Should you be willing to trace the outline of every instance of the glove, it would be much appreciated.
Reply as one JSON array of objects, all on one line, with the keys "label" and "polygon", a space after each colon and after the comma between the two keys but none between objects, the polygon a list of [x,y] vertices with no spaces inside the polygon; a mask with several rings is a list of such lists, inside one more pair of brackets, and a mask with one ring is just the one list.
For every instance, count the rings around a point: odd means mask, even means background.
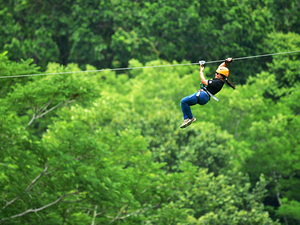
[{"label": "glove", "polygon": [[206,62],[204,61],[199,61],[199,64],[202,66],[204,66]]},{"label": "glove", "polygon": [[233,62],[235,61],[231,58],[227,58],[226,60],[225,58],[225,64],[228,65]]}]

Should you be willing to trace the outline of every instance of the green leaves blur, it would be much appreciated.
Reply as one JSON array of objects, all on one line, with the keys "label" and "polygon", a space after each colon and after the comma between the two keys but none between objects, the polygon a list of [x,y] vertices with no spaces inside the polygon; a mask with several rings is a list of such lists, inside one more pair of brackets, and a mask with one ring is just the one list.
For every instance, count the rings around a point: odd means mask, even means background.
[{"label": "green leaves blur", "polygon": [[[202,221],[227,224],[238,223],[242,221],[275,224],[264,210],[262,203],[265,195],[266,179],[261,180],[256,188],[251,189],[251,181],[240,166],[248,162],[255,153],[245,155],[240,140],[236,140],[230,129],[226,131],[221,120],[216,120],[210,111],[216,104],[211,102],[206,106],[195,106],[193,109],[198,121],[184,131],[179,129],[182,118],[179,102],[183,96],[198,88],[198,75],[192,66],[165,68],[147,68],[134,70],[118,75],[111,71],[85,73],[72,63],[65,67],[54,63],[49,63],[47,72],[52,73],[73,71],[73,73],[38,76],[12,85],[8,94],[2,98],[1,151],[1,167],[6,168],[1,174],[1,217],[4,223],[35,223],[41,220],[57,224],[67,221],[78,224],[94,223],[157,224],[171,224],[202,223]],[[221,101],[228,102],[229,88],[224,91],[227,95],[220,96]],[[153,61],[146,65],[169,64],[163,61]],[[130,60],[133,67],[142,65],[136,60]],[[220,104],[220,115],[226,115]],[[244,110],[244,106],[240,102],[239,110]],[[88,66],[90,72],[95,68]],[[242,96],[234,95],[237,99]]]},{"label": "green leaves blur", "polygon": [[[299,33],[299,23],[297,19],[299,14],[299,3],[295,0],[290,1],[286,4],[276,0],[260,1],[256,0],[250,1],[217,0],[213,2],[191,0],[187,1],[153,1],[143,2],[126,0],[102,1],[95,0],[85,1],[61,1],[46,2],[17,0],[13,1],[1,1],[2,8],[0,12],[0,17],[3,25],[0,29],[1,37],[0,45],[2,50],[8,51],[8,55],[11,60],[17,61],[30,58],[44,70],[49,62],[56,62],[62,65],[76,62],[83,70],[87,64],[99,68],[112,68],[127,67],[131,59],[135,58],[144,64],[153,60],[162,59],[170,62],[187,60],[191,62],[197,62],[202,59],[209,61],[224,59],[228,57],[240,57],[277,52],[272,46],[268,48],[265,39],[277,33]],[[255,76],[257,70],[266,69],[266,64],[271,60],[266,59],[259,61],[245,61],[244,65],[235,65],[236,82],[244,84],[249,76]]]},{"label": "green leaves blur", "polygon": [[[182,119],[180,99],[196,91],[199,86],[198,66],[155,67],[121,71],[95,71],[103,68],[138,67],[197,62],[200,58],[209,61],[218,60],[229,56],[238,57],[299,50],[298,1],[283,3],[275,0],[261,1],[148,1],[110,1],[1,1],[0,17],[3,25],[0,29],[2,52],[0,56],[1,79],[0,96],[0,192],[0,223],[7,224],[166,224],[260,224],[299,223],[299,137],[299,54],[277,55],[272,57],[237,61],[230,66],[230,78],[238,83],[235,91],[226,86],[218,96],[220,102],[211,101],[205,106],[192,106],[197,121],[184,130],[178,129]],[[211,78],[217,65],[208,63],[204,71],[207,78]],[[47,76],[5,77],[17,75],[39,74],[46,72]]]}]

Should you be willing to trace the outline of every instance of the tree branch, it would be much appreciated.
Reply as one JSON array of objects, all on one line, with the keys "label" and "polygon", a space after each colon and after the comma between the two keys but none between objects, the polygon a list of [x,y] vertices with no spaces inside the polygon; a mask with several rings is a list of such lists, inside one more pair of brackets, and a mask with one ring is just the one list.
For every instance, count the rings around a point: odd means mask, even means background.
[{"label": "tree branch", "polygon": [[48,107],[53,101],[53,99],[51,99],[51,100],[38,110],[38,114],[40,114],[40,112],[45,111]]},{"label": "tree branch", "polygon": [[[282,205],[282,203],[280,199],[280,194],[278,184],[278,178],[276,172],[277,171],[273,171],[275,184],[276,184],[276,197],[278,202],[281,207]],[[288,222],[285,216],[283,216],[284,220],[286,225],[288,225]]]},{"label": "tree branch", "polygon": [[59,107],[61,105],[65,103],[65,101],[63,101],[61,102],[55,106],[41,114],[40,114],[35,118],[37,119],[42,117],[48,113]]},{"label": "tree branch", "polygon": [[[33,121],[37,119],[42,117],[48,113],[54,110],[60,106],[65,103],[70,103],[74,101],[71,100],[63,101],[58,104],[55,106],[48,110],[46,110],[48,106],[52,103],[53,100],[50,100],[50,101],[38,110],[36,111],[38,112],[34,113],[32,118],[25,128],[25,129],[33,123]],[[42,111],[45,111],[43,114]]]},{"label": "tree branch", "polygon": [[115,218],[111,221],[108,223],[112,223],[116,221],[116,220],[120,220],[125,219],[133,215],[139,214],[140,212],[145,210],[149,208],[147,208],[141,209],[135,212],[128,214],[124,216],[120,217],[120,214],[124,211],[125,207],[122,209],[121,209],[116,218]]},{"label": "tree branch", "polygon": [[26,126],[25,129],[28,129],[26,128],[32,124],[32,123],[36,118],[35,113],[34,113],[31,120],[30,121]]},{"label": "tree branch", "polygon": [[29,191],[32,187],[37,181],[38,180],[45,174],[49,167],[48,168],[48,164],[43,171],[41,172],[43,173],[41,173],[33,180],[32,181],[28,186],[25,192]]},{"label": "tree branch", "polygon": [[0,163],[1,166],[5,166],[10,168],[15,169],[15,168],[9,165],[4,163]]},{"label": "tree branch", "polygon": [[52,100],[49,103],[44,106],[39,110],[38,111],[38,115],[35,114],[37,113],[34,113],[32,118],[30,122],[29,122],[25,128],[25,129],[32,124],[34,120],[42,117],[48,113],[52,111],[58,107],[66,101],[63,101],[55,106],[48,110],[43,113],[41,113],[42,109],[45,109],[45,107],[48,107]]},{"label": "tree branch", "polygon": [[15,202],[17,200],[25,193],[29,191],[36,182],[45,174],[49,167],[47,166],[46,166],[42,173],[41,173],[34,179],[33,179],[26,189],[20,196],[15,198],[9,202],[7,202],[5,206],[1,209],[4,209]]},{"label": "tree branch", "polygon": [[117,220],[120,219],[120,214],[129,206],[127,205],[123,207],[122,207],[118,214],[117,215],[110,223],[112,223]]},{"label": "tree branch", "polygon": [[95,223],[95,219],[97,216],[97,210],[98,206],[96,205],[95,205],[93,217],[91,225],[94,225]]},{"label": "tree branch", "polygon": [[72,192],[74,193],[66,194],[64,195],[59,198],[53,202],[46,205],[42,207],[36,209],[32,209],[32,208],[21,213],[13,216],[9,218],[3,220],[13,219],[19,217],[21,217],[27,214],[32,212],[36,213],[45,209],[56,204],[66,197],[72,195],[78,194],[78,192]]},{"label": "tree branch", "polygon": [[[111,221],[108,223],[112,223],[116,221],[116,220],[120,220],[125,219],[133,215],[136,215],[143,211],[145,211],[149,209],[155,209],[159,207],[162,203],[159,203],[151,207],[145,207],[134,212],[128,214],[124,216],[120,217],[120,214],[123,213],[126,208],[128,208],[128,205],[124,206],[119,212],[117,216]],[[110,218],[114,218],[112,217],[107,217]]]}]

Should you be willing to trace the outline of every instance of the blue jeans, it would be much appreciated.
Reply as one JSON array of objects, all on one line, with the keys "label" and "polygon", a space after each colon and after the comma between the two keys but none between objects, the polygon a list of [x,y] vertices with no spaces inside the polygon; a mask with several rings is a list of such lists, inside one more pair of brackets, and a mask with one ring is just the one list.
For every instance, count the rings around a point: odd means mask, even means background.
[{"label": "blue jeans", "polygon": [[[193,118],[192,112],[191,111],[190,106],[192,106],[198,103],[198,99],[196,95],[197,93],[197,92],[193,94],[186,97],[181,100],[181,106],[184,118],[184,119]],[[202,105],[206,104],[209,100],[209,98],[208,94],[203,91],[201,91],[200,94],[200,99],[199,104]]]}]

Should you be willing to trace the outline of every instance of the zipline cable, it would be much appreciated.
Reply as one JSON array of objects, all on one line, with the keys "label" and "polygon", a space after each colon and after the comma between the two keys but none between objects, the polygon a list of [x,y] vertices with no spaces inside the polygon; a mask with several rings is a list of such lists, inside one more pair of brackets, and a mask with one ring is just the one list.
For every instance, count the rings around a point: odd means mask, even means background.
[{"label": "zipline cable", "polygon": [[[58,75],[63,74],[86,73],[97,72],[112,71],[129,70],[138,69],[151,68],[164,67],[168,67],[183,66],[199,64],[199,62],[196,63],[180,64],[163,65],[151,66],[136,67],[126,68],[105,69],[96,70],[82,71],[74,71],[66,72],[50,73],[32,74],[22,75],[2,76],[0,76],[0,79],[9,78],[15,78],[26,77],[39,76]],[[269,56],[285,54],[288,54],[300,52],[300,50],[296,50],[296,51],[283,52],[266,54],[262,55],[249,56],[245,57],[234,58],[233,57],[234,61],[246,59],[256,58]],[[211,61],[205,63],[207,64],[216,63],[225,61],[223,60],[217,60],[215,61]]]},{"label": "zipline cable", "polygon": [[[233,57],[234,61],[240,60],[247,59],[262,57],[277,55],[284,54],[288,54],[300,52],[300,50],[295,50],[297,51],[281,52],[277,53],[273,53],[261,55],[250,56],[246,57],[234,58]],[[225,60],[216,60],[218,61],[214,61],[206,62],[206,64],[213,63],[222,62]],[[198,64],[200,63],[195,63]]]}]

